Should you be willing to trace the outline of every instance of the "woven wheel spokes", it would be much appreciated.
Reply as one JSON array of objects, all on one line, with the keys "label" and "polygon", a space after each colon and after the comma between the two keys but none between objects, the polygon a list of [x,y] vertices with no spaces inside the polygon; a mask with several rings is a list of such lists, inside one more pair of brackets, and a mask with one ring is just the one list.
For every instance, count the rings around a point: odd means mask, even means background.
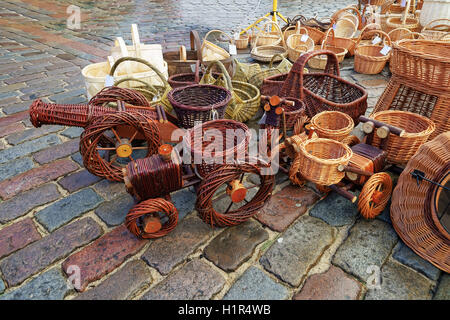
[{"label": "woven wheel spokes", "polygon": [[[161,198],[154,199],[149,199],[138,204],[133,207],[126,216],[125,223],[129,231],[139,238],[146,239],[158,238],[164,236],[170,232],[176,227],[178,220],[178,212],[175,206],[170,202]],[[153,232],[145,232],[145,217],[149,217],[156,220],[159,224],[160,222],[162,227],[158,230]],[[162,219],[160,214],[163,214]]]},{"label": "woven wheel spokes", "polygon": [[[270,197],[275,181],[273,174],[266,175],[262,175],[260,171],[262,167],[246,163],[238,165],[225,165],[220,167],[207,175],[200,184],[197,193],[197,197],[196,208],[204,222],[213,226],[221,227],[237,225],[251,218],[266,202]],[[220,195],[216,196],[216,192],[224,186],[228,188],[231,183],[237,180],[247,186],[247,193],[244,200],[240,202],[233,202],[227,192]],[[245,181],[244,178],[245,174],[256,174],[260,180],[256,183],[252,182],[256,179]]]},{"label": "woven wheel spokes", "polygon": [[392,192],[392,180],[388,173],[383,172],[372,175],[364,185],[361,192],[359,196],[358,205],[358,209],[363,217],[367,219],[372,219],[379,215],[384,209],[388,202]]},{"label": "woven wheel spokes", "polygon": [[125,103],[137,106],[149,107],[150,105],[145,96],[140,92],[134,89],[126,88],[122,88],[115,86],[110,87],[106,87],[104,88],[94,96],[93,96],[89,102],[90,105],[99,106],[111,106],[111,104],[115,104],[118,100],[122,101]]},{"label": "woven wheel spokes", "polygon": [[[137,150],[147,150],[146,156],[156,153],[161,143],[161,139],[159,130],[156,124],[140,114],[134,114],[127,112],[120,112],[95,118],[81,135],[80,140],[80,152],[83,158],[83,163],[88,171],[97,176],[105,178],[112,181],[123,181],[123,174],[122,169],[126,162],[134,160],[134,156],[133,152]],[[141,138],[146,142],[147,146],[135,146],[135,140],[138,135]]]}]

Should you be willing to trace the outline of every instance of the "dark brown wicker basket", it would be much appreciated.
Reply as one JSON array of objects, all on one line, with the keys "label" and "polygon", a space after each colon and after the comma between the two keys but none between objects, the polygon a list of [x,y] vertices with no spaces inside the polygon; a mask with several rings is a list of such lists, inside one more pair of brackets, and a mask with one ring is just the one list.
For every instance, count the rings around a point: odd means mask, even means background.
[{"label": "dark brown wicker basket", "polygon": [[198,122],[204,122],[216,119],[222,119],[224,116],[225,110],[231,99],[231,92],[224,88],[213,85],[205,85],[195,84],[171,90],[168,95],[168,98],[176,113],[179,121],[179,125],[185,128],[191,128]]},{"label": "dark brown wicker basket", "polygon": [[282,87],[288,75],[288,73],[285,73],[281,74],[275,75],[265,78],[261,87],[261,95],[270,96],[279,95]]},{"label": "dark brown wicker basket", "polygon": [[[352,117],[356,126],[360,115],[364,115],[367,108],[367,92],[361,87],[347,81],[340,77],[338,60],[336,56],[333,52],[326,50],[317,50],[303,55],[295,62],[284,83],[279,93],[280,97],[297,97],[305,103],[307,115],[311,117],[320,112],[332,110],[346,113]],[[320,55],[327,55],[328,59],[324,72],[304,74],[304,68],[309,60],[313,57]]]},{"label": "dark brown wicker basket", "polygon": [[168,70],[169,76],[183,73],[187,73],[191,72],[191,65],[195,63],[196,60],[201,60],[201,41],[197,31],[193,30],[190,33],[190,43],[191,47],[190,50],[186,50],[186,60],[180,60],[180,52],[179,50],[163,52],[163,56],[164,60],[168,63]]}]

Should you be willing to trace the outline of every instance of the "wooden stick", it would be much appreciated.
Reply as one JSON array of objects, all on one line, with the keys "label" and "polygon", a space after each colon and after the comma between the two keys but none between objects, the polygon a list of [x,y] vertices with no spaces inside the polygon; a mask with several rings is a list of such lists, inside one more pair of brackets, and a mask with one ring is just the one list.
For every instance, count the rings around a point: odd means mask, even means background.
[{"label": "wooden stick", "polygon": [[339,171],[344,172],[350,172],[361,175],[368,176],[372,176],[373,174],[374,173],[370,172],[354,167],[353,167],[346,165],[339,165],[338,168]]},{"label": "wooden stick", "polygon": [[[403,129],[399,128],[383,122],[369,118],[368,118],[364,116],[360,116],[359,119],[359,121],[364,123],[371,122],[373,123],[374,127],[379,128],[384,126],[388,128],[389,128],[390,132],[399,136],[403,136],[405,132]],[[368,127],[369,125],[364,126],[363,124],[363,130],[366,126]],[[366,132],[367,134],[371,132],[369,132],[363,131]]]},{"label": "wooden stick", "polygon": [[345,198],[349,200],[353,203],[355,203],[357,199],[357,197],[351,193],[342,188],[337,186],[338,185],[331,185],[328,187]]},{"label": "wooden stick", "polygon": [[[278,98],[280,99],[280,103],[286,104],[292,106],[296,105],[295,104],[295,102],[290,100],[288,100],[284,98]],[[266,100],[270,100],[271,97],[269,96],[261,95],[261,99]]]}]

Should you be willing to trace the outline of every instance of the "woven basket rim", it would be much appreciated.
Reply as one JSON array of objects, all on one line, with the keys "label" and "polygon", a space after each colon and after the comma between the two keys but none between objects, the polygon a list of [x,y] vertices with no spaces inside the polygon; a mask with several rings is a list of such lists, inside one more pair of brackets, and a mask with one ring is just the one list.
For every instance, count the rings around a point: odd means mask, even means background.
[{"label": "woven basket rim", "polygon": [[425,50],[418,50],[430,45],[434,46],[439,45],[450,47],[450,43],[445,41],[440,41],[424,39],[403,39],[393,43],[394,53],[396,49],[397,50],[401,51],[409,55],[420,57],[422,59],[430,59],[437,60],[441,63],[450,63],[450,56],[439,55],[427,53]]},{"label": "woven basket rim", "polygon": [[423,137],[429,135],[434,132],[436,127],[434,122],[430,119],[424,116],[414,113],[408,111],[394,110],[383,110],[385,111],[380,111],[371,115],[370,118],[377,120],[377,116],[388,115],[403,116],[407,115],[427,124],[427,128],[424,130],[416,133],[406,132],[400,136],[403,138],[416,138]]},{"label": "woven basket rim", "polygon": [[[324,138],[314,138],[305,141],[304,143],[300,144],[300,152],[307,158],[313,161],[322,165],[327,165],[340,164],[349,161],[353,153],[350,147],[338,141],[330,139]],[[333,159],[326,159],[320,158],[309,153],[306,149],[306,145],[310,144],[313,143],[329,143],[334,144],[345,150],[346,154],[341,157]]]},{"label": "woven basket rim", "polygon": [[[348,133],[352,131],[354,127],[354,122],[352,118],[347,114],[339,111],[331,110],[329,111],[323,111],[315,115],[310,121],[313,127],[322,131],[326,133],[335,134],[341,134]],[[327,115],[331,115],[329,114],[333,114],[339,117],[344,118],[346,119],[348,124],[344,127],[339,129],[332,129],[326,128],[319,126],[317,122],[319,121],[320,117]]]},{"label": "woven basket rim", "polygon": [[370,55],[365,53],[361,53],[359,50],[363,49],[372,48],[379,48],[380,50],[383,49],[383,46],[371,45],[360,45],[355,48],[355,56],[357,56],[363,59],[369,60],[372,61],[385,61],[389,60],[392,52],[391,50],[387,55],[383,56],[384,55],[378,56]]},{"label": "woven basket rim", "polygon": [[[170,91],[167,96],[169,100],[173,107],[193,111],[202,111],[219,108],[226,105],[230,102],[232,96],[230,91],[222,87],[214,85],[206,84],[193,84],[177,88]],[[197,106],[187,105],[180,103],[174,98],[174,94],[180,91],[184,90],[188,90],[194,87],[209,87],[217,90],[226,92],[226,98],[222,101],[218,103],[205,106]]]},{"label": "woven basket rim", "polygon": [[246,124],[235,120],[227,119],[219,119],[215,120],[211,120],[197,125],[187,130],[184,136],[187,139],[184,139],[187,147],[191,154],[198,154],[203,155],[203,149],[199,150],[195,148],[196,144],[194,142],[194,148],[191,143],[191,139],[192,135],[199,126],[203,127],[202,128],[202,137],[204,132],[204,131],[209,129],[207,127],[219,123],[233,124],[236,127],[233,129],[242,129],[245,134],[245,138],[237,145],[230,149],[226,149],[219,152],[215,153],[215,157],[222,157],[226,155],[232,151],[236,148],[237,149],[244,148],[251,138],[251,132]]}]

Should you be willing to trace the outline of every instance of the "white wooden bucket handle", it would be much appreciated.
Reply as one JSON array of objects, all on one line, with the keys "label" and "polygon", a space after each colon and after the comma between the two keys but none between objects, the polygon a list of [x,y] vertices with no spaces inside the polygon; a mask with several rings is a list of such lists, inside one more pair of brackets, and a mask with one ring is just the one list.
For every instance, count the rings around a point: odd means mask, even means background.
[{"label": "white wooden bucket handle", "polygon": [[137,24],[132,24],[131,27],[132,40],[136,53],[136,57],[141,58],[142,58],[141,53],[141,46],[140,39],[139,35],[138,28]]},{"label": "white wooden bucket handle", "polygon": [[[117,46],[119,46],[121,54],[121,57],[129,57],[129,53],[125,43],[122,37],[116,37],[115,44]],[[131,73],[130,66],[131,68],[131,65],[129,61],[125,61],[127,62],[124,62],[124,68],[127,72],[128,73],[126,74]]]},{"label": "white wooden bucket handle", "polygon": [[111,69],[113,65],[114,65],[115,61],[113,57],[112,56],[108,56],[107,58]]},{"label": "white wooden bucket handle", "polygon": [[180,55],[180,59],[181,61],[185,61],[187,60],[187,56],[186,49],[184,45],[181,45],[179,51]]}]

